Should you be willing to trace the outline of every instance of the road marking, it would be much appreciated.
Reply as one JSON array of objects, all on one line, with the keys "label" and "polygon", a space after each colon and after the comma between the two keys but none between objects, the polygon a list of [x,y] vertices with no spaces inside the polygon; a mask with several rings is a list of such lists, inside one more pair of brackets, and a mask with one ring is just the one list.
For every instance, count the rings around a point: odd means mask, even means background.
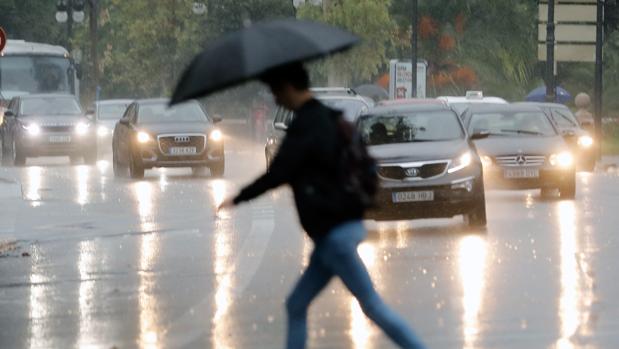
[{"label": "road marking", "polygon": [[[252,218],[250,232],[243,242],[234,260],[222,274],[234,274],[235,285],[230,302],[241,298],[256,274],[260,266],[275,227],[273,206],[266,197],[264,199],[251,203],[250,208]],[[204,298],[163,330],[164,347],[183,347],[188,345],[210,331],[205,329],[204,324],[211,324],[211,303],[216,290],[214,289],[204,295]]]}]

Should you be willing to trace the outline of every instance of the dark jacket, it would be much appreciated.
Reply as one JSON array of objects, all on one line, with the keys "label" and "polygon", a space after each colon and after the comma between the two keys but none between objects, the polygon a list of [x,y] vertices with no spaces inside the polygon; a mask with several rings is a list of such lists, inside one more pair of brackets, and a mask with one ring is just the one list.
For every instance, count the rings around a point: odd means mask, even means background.
[{"label": "dark jacket", "polygon": [[264,174],[253,183],[242,190],[234,200],[235,204],[252,199],[269,190],[284,184],[291,184],[301,224],[313,240],[323,236],[336,226],[350,220],[361,219],[364,211],[362,207],[347,204],[338,179],[340,147],[335,117],[339,112],[325,106],[313,98],[296,111],[296,117],[289,126],[287,133],[271,166],[268,173]]}]

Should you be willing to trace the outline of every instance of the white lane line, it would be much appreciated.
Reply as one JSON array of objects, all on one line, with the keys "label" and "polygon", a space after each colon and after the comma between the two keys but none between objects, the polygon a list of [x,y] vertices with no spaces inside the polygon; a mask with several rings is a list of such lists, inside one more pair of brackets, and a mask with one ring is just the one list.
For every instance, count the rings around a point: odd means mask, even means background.
[{"label": "white lane line", "polygon": [[[250,205],[252,218],[250,232],[243,242],[234,260],[222,274],[234,275],[234,288],[230,297],[231,304],[242,296],[258,271],[275,227],[274,218],[274,210],[271,203],[260,200]],[[166,328],[162,332],[163,347],[183,347],[188,345],[210,331],[211,327],[213,310],[211,306],[216,289],[205,293],[201,301],[193,306],[181,316],[175,320]]]}]

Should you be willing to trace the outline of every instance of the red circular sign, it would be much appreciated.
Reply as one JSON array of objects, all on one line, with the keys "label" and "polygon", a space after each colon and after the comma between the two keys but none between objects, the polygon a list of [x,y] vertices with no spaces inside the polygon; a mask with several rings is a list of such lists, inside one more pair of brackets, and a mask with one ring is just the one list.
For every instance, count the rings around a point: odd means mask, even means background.
[{"label": "red circular sign", "polygon": [[1,26],[0,29],[0,51],[1,53],[6,44],[6,34],[3,28]]}]

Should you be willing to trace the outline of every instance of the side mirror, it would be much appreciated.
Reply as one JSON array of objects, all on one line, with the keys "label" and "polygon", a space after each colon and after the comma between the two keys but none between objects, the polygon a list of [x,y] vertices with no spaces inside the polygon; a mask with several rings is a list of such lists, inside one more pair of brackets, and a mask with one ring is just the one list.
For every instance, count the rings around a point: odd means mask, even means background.
[{"label": "side mirror", "polygon": [[121,118],[119,121],[119,123],[123,125],[127,125],[128,127],[129,123],[129,120],[125,118]]},{"label": "side mirror", "polygon": [[213,123],[220,123],[223,119],[221,115],[217,114],[215,114],[212,119],[213,121]]},{"label": "side mirror", "polygon": [[86,116],[89,120],[94,121],[95,119],[95,110],[90,108],[86,111]]},{"label": "side mirror", "polygon": [[15,115],[13,111],[11,110],[6,110],[4,113],[4,117],[6,118],[10,118],[15,117]]},{"label": "side mirror", "polygon": [[470,134],[470,139],[473,140],[485,139],[486,138],[490,135],[490,132],[488,131],[475,131],[471,136]]},{"label": "side mirror", "polygon": [[274,123],[274,128],[277,130],[286,131],[288,128],[286,124],[282,122],[278,122]]}]

